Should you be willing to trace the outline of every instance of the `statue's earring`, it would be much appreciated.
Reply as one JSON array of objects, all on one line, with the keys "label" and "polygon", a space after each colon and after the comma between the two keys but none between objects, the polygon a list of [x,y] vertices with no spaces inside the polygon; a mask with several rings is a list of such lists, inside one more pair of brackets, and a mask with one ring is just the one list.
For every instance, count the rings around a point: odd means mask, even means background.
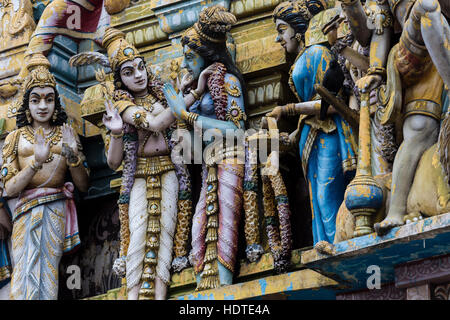
[{"label": "statue's earring", "polygon": [[295,39],[300,43],[302,42],[302,34],[300,33],[296,33],[295,35]]},{"label": "statue's earring", "polygon": [[55,110],[52,117],[53,123],[56,123],[58,114],[57,115],[57,111]]},{"label": "statue's earring", "polygon": [[115,84],[117,88],[121,88],[122,84],[120,81],[117,81]]},{"label": "statue's earring", "polygon": [[26,118],[29,124],[33,123],[32,122],[32,119],[31,114],[28,108],[25,112]]}]

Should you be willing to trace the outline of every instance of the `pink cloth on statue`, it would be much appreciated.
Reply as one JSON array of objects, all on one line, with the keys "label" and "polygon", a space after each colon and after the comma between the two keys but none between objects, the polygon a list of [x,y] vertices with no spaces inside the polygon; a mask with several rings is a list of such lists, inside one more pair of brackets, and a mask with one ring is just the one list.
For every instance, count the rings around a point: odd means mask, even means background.
[{"label": "pink cloth on statue", "polygon": [[27,49],[26,56],[36,53],[47,53],[52,47],[54,39],[57,35],[62,35],[81,40],[86,39],[94,40],[100,43],[104,33],[104,30],[109,23],[109,17],[103,9],[103,0],[79,0],[75,1],[63,0],[55,0],[46,7],[33,34]]},{"label": "pink cloth on statue", "polygon": [[65,200],[65,207],[66,211],[65,227],[64,253],[66,254],[72,251],[80,245],[79,232],[76,207],[73,198],[74,185],[67,181],[62,188],[37,188],[24,191],[21,195],[16,205],[13,215],[13,221],[17,220],[21,216],[36,207],[41,205],[55,201]]},{"label": "pink cloth on statue", "polygon": [[[219,261],[229,270],[233,272],[236,260],[238,236],[238,231],[243,201],[243,183],[244,167],[240,165],[222,164],[217,166],[218,188],[219,216],[219,224],[217,248]],[[200,197],[193,220],[192,233],[192,250],[191,255],[193,259],[195,272],[198,273],[203,270],[206,247],[205,238],[207,230],[206,226],[207,222],[206,209],[206,172],[204,169],[203,174],[203,184]]]}]

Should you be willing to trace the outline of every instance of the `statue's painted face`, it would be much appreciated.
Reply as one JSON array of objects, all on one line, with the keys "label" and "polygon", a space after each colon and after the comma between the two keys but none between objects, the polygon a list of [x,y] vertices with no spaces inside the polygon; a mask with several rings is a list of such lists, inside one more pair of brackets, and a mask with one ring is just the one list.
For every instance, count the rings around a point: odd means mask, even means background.
[{"label": "statue's painted face", "polygon": [[188,46],[186,44],[183,49],[184,57],[183,62],[181,68],[186,68],[188,72],[192,75],[193,79],[196,80],[199,78],[200,74],[205,67],[205,61],[203,57],[202,57]]},{"label": "statue's painted face", "polygon": [[124,85],[134,94],[139,94],[147,92],[148,81],[148,77],[147,72],[144,61],[140,58],[136,58],[132,61],[125,62],[121,65],[120,72],[121,79]]},{"label": "statue's painted face", "polygon": [[276,19],[276,27],[278,35],[276,39],[276,42],[280,43],[282,47],[286,50],[287,53],[294,53],[298,51],[299,44],[295,37],[295,31],[289,24],[284,21],[280,19]]},{"label": "statue's painted face", "polygon": [[38,87],[34,87],[30,93],[29,102],[29,108],[31,116],[33,121],[41,124],[45,124],[49,123],[52,118],[53,114],[55,110],[55,90],[51,87],[43,87],[45,88]]}]

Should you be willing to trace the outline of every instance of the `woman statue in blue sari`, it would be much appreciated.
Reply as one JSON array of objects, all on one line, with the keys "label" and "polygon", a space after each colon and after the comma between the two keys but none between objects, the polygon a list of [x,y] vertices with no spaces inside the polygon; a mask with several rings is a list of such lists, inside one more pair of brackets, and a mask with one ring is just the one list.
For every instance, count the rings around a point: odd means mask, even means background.
[{"label": "woman statue in blue sari", "polygon": [[[291,141],[297,141],[299,135],[299,149],[302,166],[309,190],[311,200],[313,240],[316,248],[329,248],[326,243],[333,243],[336,229],[336,215],[343,200],[346,187],[353,177],[356,169],[356,144],[351,129],[346,121],[330,106],[325,120],[319,120],[321,101],[313,86],[321,83],[333,57],[331,52],[325,43],[309,45],[305,41],[305,34],[310,26],[312,15],[325,8],[321,1],[309,1],[301,0],[283,2],[275,8],[273,15],[278,34],[276,41],[281,44],[288,54],[296,54],[297,57],[291,69],[289,83],[292,90],[298,99],[299,103],[274,108],[267,116],[273,117],[278,120],[281,116],[293,116],[300,115],[299,124],[297,130],[291,134]],[[315,11],[310,10],[313,3]]]}]

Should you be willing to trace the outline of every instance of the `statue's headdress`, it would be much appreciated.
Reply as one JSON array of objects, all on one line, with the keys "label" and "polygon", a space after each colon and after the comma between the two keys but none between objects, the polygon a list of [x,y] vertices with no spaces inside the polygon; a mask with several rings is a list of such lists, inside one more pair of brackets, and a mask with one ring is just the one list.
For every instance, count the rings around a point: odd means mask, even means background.
[{"label": "statue's headdress", "polygon": [[132,61],[139,57],[144,59],[136,48],[125,39],[125,34],[122,32],[114,28],[107,28],[104,36],[102,45],[107,49],[110,65],[113,72],[125,62],[128,61]]},{"label": "statue's headdress", "polygon": [[[306,23],[306,29],[302,32],[306,32],[308,21],[312,18],[312,14],[308,9],[306,0],[295,0],[293,1],[286,1],[281,3],[274,9],[273,16],[274,22],[276,19],[280,19],[289,23],[294,20],[298,20],[298,17]],[[293,18],[296,17],[297,19]]]},{"label": "statue's headdress", "polygon": [[22,85],[24,93],[31,89],[35,87],[49,87],[56,88],[56,82],[54,77],[49,71],[51,64],[45,56],[41,54],[35,54],[29,61],[27,65],[28,73],[24,80]]},{"label": "statue's headdress", "polygon": [[335,1],[333,0],[306,0],[306,5],[308,9],[312,15],[315,15],[324,10],[335,7]]},{"label": "statue's headdress", "polygon": [[215,6],[207,7],[200,12],[198,21],[191,27],[184,32],[182,38],[186,42],[192,42],[198,47],[202,45],[202,41],[208,41],[214,43],[225,43],[227,39],[226,35],[231,29],[231,28],[237,21],[236,17],[224,7],[216,4]]}]

